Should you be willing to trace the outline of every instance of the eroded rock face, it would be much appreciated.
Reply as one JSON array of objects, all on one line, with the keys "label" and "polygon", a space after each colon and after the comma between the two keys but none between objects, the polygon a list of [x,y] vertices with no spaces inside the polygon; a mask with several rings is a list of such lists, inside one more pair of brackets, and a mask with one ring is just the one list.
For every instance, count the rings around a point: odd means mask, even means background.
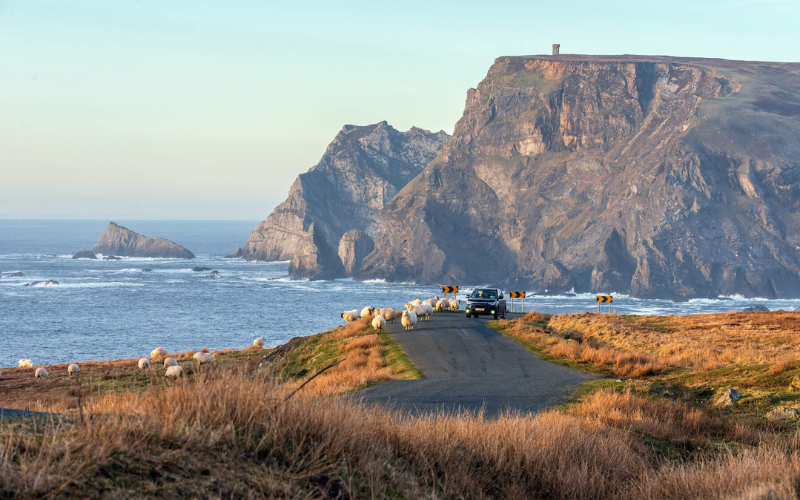
[{"label": "eroded rock face", "polygon": [[345,270],[339,257],[327,243],[321,232],[317,230],[313,222],[307,233],[302,247],[293,257],[289,265],[289,275],[294,278],[307,278],[311,280],[325,280],[345,277]]},{"label": "eroded rock face", "polygon": [[740,293],[747,296],[800,297],[800,110],[800,65],[794,64],[631,56],[562,56],[497,58],[484,81],[468,93],[466,107],[453,135],[436,158],[386,206],[373,237],[377,248],[363,262],[361,275],[426,284],[449,283],[512,284],[532,290],[566,290],[628,293],[640,297],[683,299]]},{"label": "eroded rock face", "polygon": [[195,258],[194,254],[185,248],[169,240],[159,237],[152,239],[118,225],[111,221],[108,227],[91,251],[96,254],[132,257],[177,258],[190,259]]},{"label": "eroded rock face", "polygon": [[345,232],[355,229],[369,236],[376,232],[376,217],[386,204],[435,157],[449,136],[445,132],[432,133],[415,127],[406,132],[399,132],[384,122],[367,126],[345,126],[328,147],[320,162],[306,173],[300,175],[291,187],[288,198],[273,211],[271,215],[257,226],[244,246],[236,250],[233,256],[253,261],[291,260],[305,245],[310,224],[314,224],[318,233],[330,248],[336,249]]},{"label": "eroded rock face", "polygon": [[341,239],[338,248],[338,255],[344,267],[344,270],[347,276],[356,276],[359,270],[365,257],[373,251],[374,247],[374,241],[366,234],[356,229],[352,229],[344,234]]}]

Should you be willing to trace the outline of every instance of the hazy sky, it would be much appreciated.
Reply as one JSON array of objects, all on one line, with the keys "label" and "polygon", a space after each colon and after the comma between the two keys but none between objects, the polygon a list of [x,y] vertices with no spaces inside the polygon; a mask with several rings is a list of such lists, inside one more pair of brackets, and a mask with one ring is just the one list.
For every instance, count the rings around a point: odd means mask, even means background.
[{"label": "hazy sky", "polygon": [[0,218],[197,219],[262,219],[284,198],[294,178],[315,164],[343,124],[367,124],[385,120],[402,131],[414,126],[451,132],[462,111],[467,88],[477,86],[496,56],[549,53],[551,43],[561,43],[563,53],[609,54],[636,53],[788,61],[800,61],[800,0],[546,1],[286,1],[0,0]]}]

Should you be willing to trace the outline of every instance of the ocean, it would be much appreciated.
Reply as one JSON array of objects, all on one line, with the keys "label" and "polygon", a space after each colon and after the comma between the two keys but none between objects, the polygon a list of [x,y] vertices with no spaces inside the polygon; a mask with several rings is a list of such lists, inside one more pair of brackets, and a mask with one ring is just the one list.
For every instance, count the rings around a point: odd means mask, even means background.
[{"label": "ocean", "polygon": [[[15,366],[20,357],[32,359],[36,365],[148,356],[156,346],[174,352],[207,347],[214,349],[247,347],[255,338],[264,336],[268,347],[281,344],[296,336],[310,335],[343,324],[340,312],[368,305],[398,307],[417,296],[424,298],[441,295],[441,287],[385,283],[381,281],[358,282],[348,279],[312,282],[287,279],[288,262],[254,263],[225,258],[245,242],[258,221],[114,221],[149,237],[162,236],[188,248],[198,257],[192,260],[125,258],[119,261],[71,260],[73,251],[92,248],[109,221],[77,220],[0,220],[0,367]],[[616,294],[611,308],[621,314],[684,314],[738,310],[760,303],[771,309],[793,310],[800,306],[800,300],[747,299],[738,296],[674,303],[670,301],[638,299]],[[597,311],[594,294],[567,296],[536,296],[525,299],[525,311],[533,309],[547,313]],[[446,283],[461,286],[459,298],[480,284]],[[219,277],[190,269],[197,266],[219,271]],[[58,284],[30,286],[33,281],[55,280]],[[24,273],[24,278],[5,277],[14,272]],[[515,311],[522,306],[517,299]]]}]

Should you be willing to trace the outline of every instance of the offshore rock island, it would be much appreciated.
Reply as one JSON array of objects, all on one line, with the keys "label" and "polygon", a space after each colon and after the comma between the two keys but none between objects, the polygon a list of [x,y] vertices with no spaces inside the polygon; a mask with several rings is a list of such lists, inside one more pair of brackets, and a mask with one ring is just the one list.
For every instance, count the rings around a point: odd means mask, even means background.
[{"label": "offshore rock island", "polygon": [[149,238],[117,224],[111,221],[107,228],[91,251],[94,255],[99,253],[108,256],[144,257],[153,258],[169,258],[192,259],[196,256],[187,249],[169,240],[159,237],[155,239]]},{"label": "offshore rock island", "polygon": [[[650,298],[685,299],[733,294],[783,298],[800,296],[800,64],[641,56],[561,55],[498,58],[477,88],[468,90],[465,110],[451,138],[438,150],[446,135],[415,131],[423,153],[404,163],[404,175],[388,175],[394,170],[384,168],[379,187],[356,172],[370,161],[392,151],[391,128],[383,124],[367,127],[344,127],[318,166],[295,181],[289,197],[254,233],[237,255],[252,260],[289,260],[304,251],[300,275],[342,275],[432,284],[451,283],[492,283],[539,291],[615,292]],[[327,246],[318,260],[308,258],[323,240]],[[350,229],[360,231],[358,253],[353,235],[341,239]],[[312,224],[323,237],[307,233]]]}]

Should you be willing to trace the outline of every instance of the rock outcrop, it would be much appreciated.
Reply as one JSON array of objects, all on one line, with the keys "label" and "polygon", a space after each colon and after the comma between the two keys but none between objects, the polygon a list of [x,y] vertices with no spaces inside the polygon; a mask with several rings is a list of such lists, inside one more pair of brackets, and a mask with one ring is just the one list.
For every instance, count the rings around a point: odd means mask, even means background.
[{"label": "rock outcrop", "polygon": [[344,266],[338,256],[328,244],[321,232],[317,230],[313,222],[306,233],[303,245],[294,255],[289,265],[289,275],[294,278],[307,278],[311,280],[323,280],[340,278],[345,276]]},{"label": "rock outcrop", "polygon": [[96,255],[93,252],[83,249],[76,252],[74,253],[71,258],[74,259],[97,259]]},{"label": "rock outcrop", "polygon": [[244,246],[236,250],[233,256],[248,260],[267,261],[291,260],[306,248],[310,226],[314,224],[317,237],[332,249],[337,249],[344,234],[354,229],[368,236],[375,234],[377,217],[386,204],[435,157],[449,136],[444,132],[432,133],[415,127],[406,132],[399,132],[384,122],[367,126],[345,126],[329,146],[318,164],[299,176],[292,186],[287,199],[276,208],[269,217],[257,226]]},{"label": "rock outcrop", "polygon": [[152,239],[111,222],[108,227],[91,251],[96,254],[115,255],[130,257],[173,258],[190,259],[195,258],[194,254],[185,248],[169,240],[159,237]]},{"label": "rock outcrop", "polygon": [[356,229],[352,229],[344,234],[341,239],[338,246],[338,255],[344,267],[344,271],[347,276],[356,276],[359,271],[364,259],[368,255],[374,250],[374,241],[365,233]]},{"label": "rock outcrop", "polygon": [[364,261],[359,275],[426,284],[491,283],[531,290],[566,290],[629,293],[637,297],[683,299],[735,294],[768,297],[800,297],[800,65],[665,57],[559,56],[499,57],[477,88],[468,91],[466,108],[450,140],[426,169],[388,202],[371,234],[376,248]]}]

